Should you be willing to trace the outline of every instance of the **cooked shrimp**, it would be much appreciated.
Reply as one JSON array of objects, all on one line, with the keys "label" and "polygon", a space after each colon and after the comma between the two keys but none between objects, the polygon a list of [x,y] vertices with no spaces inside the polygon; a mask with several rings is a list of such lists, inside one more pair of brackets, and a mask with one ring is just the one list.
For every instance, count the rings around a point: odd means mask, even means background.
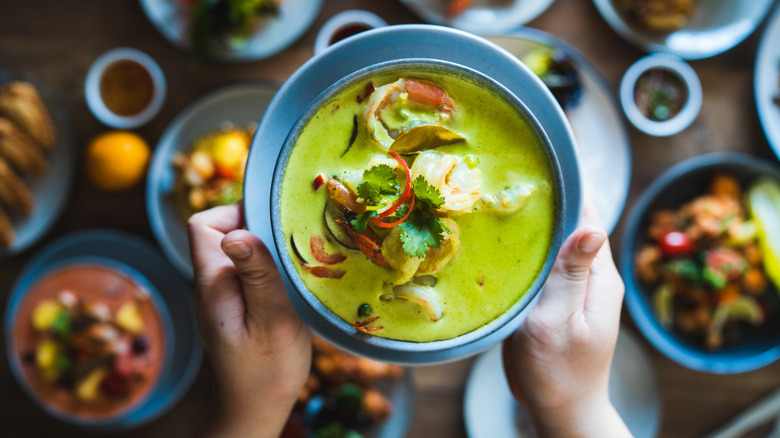
[{"label": "cooked shrimp", "polygon": [[481,173],[479,168],[470,168],[466,162],[459,156],[430,151],[421,152],[414,162],[411,171],[413,180],[422,175],[428,183],[438,189],[445,201],[439,210],[440,212],[461,213],[469,213],[482,195],[481,188]]},{"label": "cooked shrimp", "polygon": [[422,262],[417,269],[417,274],[428,273],[433,273],[439,271],[453,259],[459,248],[459,228],[457,224],[453,219],[447,218],[440,219],[449,230],[449,233],[446,233],[440,247],[436,248],[431,248]]},{"label": "cooked shrimp", "polygon": [[485,208],[494,211],[508,214],[517,212],[522,208],[526,200],[535,192],[535,187],[531,185],[520,185],[506,189],[494,195],[482,195],[481,200]]},{"label": "cooked shrimp", "polygon": [[401,79],[397,81],[377,88],[371,95],[368,100],[364,115],[370,137],[377,142],[383,151],[387,151],[397,137],[406,131],[416,126],[427,124],[441,125],[449,119],[454,105],[444,89],[434,84],[425,81],[414,79]]},{"label": "cooked shrimp", "polygon": [[388,235],[383,241],[381,247],[381,252],[384,259],[396,273],[396,284],[408,283],[416,273],[420,265],[423,261],[423,258],[413,257],[404,252],[401,237],[402,232],[401,227],[393,227]]}]

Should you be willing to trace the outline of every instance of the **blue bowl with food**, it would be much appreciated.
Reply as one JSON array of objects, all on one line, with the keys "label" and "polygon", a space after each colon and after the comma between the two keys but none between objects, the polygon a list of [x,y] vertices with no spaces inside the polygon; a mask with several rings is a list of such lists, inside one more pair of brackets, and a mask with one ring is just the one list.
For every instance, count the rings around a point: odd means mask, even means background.
[{"label": "blue bowl with food", "polygon": [[720,374],[746,372],[767,365],[780,357],[780,299],[778,295],[780,242],[780,168],[763,160],[739,153],[713,153],[689,159],[671,168],[650,185],[637,201],[628,219],[622,242],[620,264],[626,287],[626,304],[639,328],[653,345],[672,360],[692,369]]}]

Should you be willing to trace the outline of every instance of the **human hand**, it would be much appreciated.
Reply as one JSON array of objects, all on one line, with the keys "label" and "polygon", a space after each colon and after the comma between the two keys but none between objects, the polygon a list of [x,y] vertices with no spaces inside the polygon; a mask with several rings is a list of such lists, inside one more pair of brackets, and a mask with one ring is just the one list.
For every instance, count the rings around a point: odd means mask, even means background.
[{"label": "human hand", "polygon": [[563,244],[542,295],[518,331],[505,341],[503,347],[504,367],[510,387],[516,399],[528,409],[541,436],[567,437],[572,436],[631,436],[609,400],[607,388],[611,362],[617,339],[624,286],[613,260],[606,233],[594,206],[587,201],[581,224]]},{"label": "human hand", "polygon": [[259,239],[248,231],[239,229],[243,224],[242,210],[237,204],[215,208],[193,215],[189,221],[189,239],[194,270],[196,307],[200,332],[217,379],[217,401],[202,434],[213,436],[277,437],[283,429],[297,396],[309,373],[312,349],[310,332],[295,312],[288,298],[279,272],[269,251]]}]

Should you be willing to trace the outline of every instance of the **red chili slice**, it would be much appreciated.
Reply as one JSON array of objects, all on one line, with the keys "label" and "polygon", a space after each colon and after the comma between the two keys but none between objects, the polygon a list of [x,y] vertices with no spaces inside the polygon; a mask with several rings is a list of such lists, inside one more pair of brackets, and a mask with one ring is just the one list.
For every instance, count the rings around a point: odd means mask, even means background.
[{"label": "red chili slice", "polygon": [[411,212],[414,206],[415,197],[412,194],[410,205],[408,210],[406,214],[400,219],[394,222],[388,223],[383,222],[379,220],[379,219],[375,217],[371,217],[370,219],[373,223],[382,228],[391,228],[398,225],[402,223],[407,219]]},{"label": "red chili slice", "polygon": [[310,240],[310,249],[313,257],[319,262],[328,265],[336,264],[344,261],[347,257],[344,255],[339,253],[333,254],[328,254],[324,249],[324,242],[322,238],[313,234]]},{"label": "red chili slice", "polygon": [[402,194],[397,201],[393,204],[386,210],[378,214],[379,219],[385,218],[393,213],[402,205],[406,202],[410,195],[411,191],[411,184],[412,180],[411,176],[411,172],[409,168],[404,159],[394,152],[388,153],[399,162],[404,169],[406,174],[407,178],[404,190]]},{"label": "red chili slice", "polygon": [[318,174],[313,181],[312,185],[314,190],[316,191],[324,184],[326,180],[324,175],[322,174]]},{"label": "red chili slice", "polygon": [[303,264],[302,267],[307,271],[316,277],[321,278],[326,278],[339,279],[343,277],[347,273],[343,270],[336,269],[325,266],[315,266],[307,265]]},{"label": "red chili slice", "polygon": [[406,80],[406,90],[411,101],[430,107],[437,107],[448,103],[446,92],[444,89],[434,84],[424,81],[412,79]]}]

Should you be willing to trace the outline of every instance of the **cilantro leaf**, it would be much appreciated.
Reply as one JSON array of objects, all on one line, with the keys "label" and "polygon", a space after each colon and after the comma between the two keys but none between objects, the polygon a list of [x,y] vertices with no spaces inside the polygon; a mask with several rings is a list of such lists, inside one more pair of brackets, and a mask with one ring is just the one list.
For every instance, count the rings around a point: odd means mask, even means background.
[{"label": "cilantro leaf", "polygon": [[355,219],[351,220],[350,223],[356,232],[361,234],[365,231],[368,222],[370,218],[378,214],[374,211],[366,211],[366,212],[358,214]]},{"label": "cilantro leaf", "polygon": [[403,243],[402,247],[405,253],[413,257],[424,257],[430,248],[436,248],[440,247],[445,233],[448,229],[439,218],[427,212],[415,208],[411,213],[405,222],[399,225],[402,231],[400,237]]},{"label": "cilantro leaf", "polygon": [[436,209],[441,207],[444,203],[444,199],[438,189],[428,184],[427,180],[421,175],[420,175],[412,181],[412,189],[416,197],[416,202],[423,203],[430,209]]},{"label": "cilantro leaf", "polygon": [[374,204],[378,204],[382,202],[383,197],[393,196],[397,194],[399,186],[398,177],[391,166],[385,164],[381,164],[364,171],[362,181],[358,186],[358,193],[361,198]]}]

